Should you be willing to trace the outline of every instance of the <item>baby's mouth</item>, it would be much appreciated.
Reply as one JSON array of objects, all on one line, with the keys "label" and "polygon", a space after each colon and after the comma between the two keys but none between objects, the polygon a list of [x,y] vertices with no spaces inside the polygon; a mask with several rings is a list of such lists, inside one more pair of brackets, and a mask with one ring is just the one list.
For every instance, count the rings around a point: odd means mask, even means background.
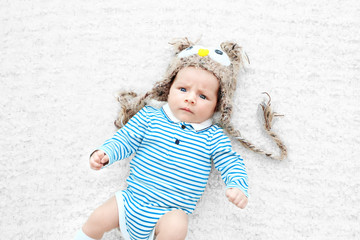
[{"label": "baby's mouth", "polygon": [[194,113],[188,108],[179,108],[182,110],[190,113]]}]

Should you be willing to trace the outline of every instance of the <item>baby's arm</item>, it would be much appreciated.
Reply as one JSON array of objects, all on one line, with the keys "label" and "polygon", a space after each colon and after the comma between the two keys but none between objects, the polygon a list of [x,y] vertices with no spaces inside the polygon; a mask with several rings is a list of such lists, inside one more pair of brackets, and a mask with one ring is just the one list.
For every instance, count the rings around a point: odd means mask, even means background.
[{"label": "baby's arm", "polygon": [[99,170],[106,165],[110,165],[117,161],[128,157],[132,154],[136,152],[143,139],[145,135],[148,124],[148,111],[150,107],[144,107],[128,121],[128,123],[116,132],[113,137],[109,139],[92,154],[90,158],[90,167],[95,170]]},{"label": "baby's arm", "polygon": [[222,131],[218,131],[217,133],[213,135],[212,142],[212,156],[214,164],[216,169],[220,171],[222,179],[223,179],[227,187],[226,194],[228,200],[240,208],[245,208],[248,202],[248,178],[245,166],[241,158],[232,148],[230,140]]},{"label": "baby's arm", "polygon": [[99,170],[109,162],[109,158],[104,151],[100,150],[97,150],[91,154],[89,161],[90,167],[95,170]]},{"label": "baby's arm", "polygon": [[231,202],[237,206],[238,207],[242,209],[244,209],[246,206],[248,202],[248,199],[244,193],[240,189],[236,188],[228,188],[226,191],[226,196],[230,202]]}]

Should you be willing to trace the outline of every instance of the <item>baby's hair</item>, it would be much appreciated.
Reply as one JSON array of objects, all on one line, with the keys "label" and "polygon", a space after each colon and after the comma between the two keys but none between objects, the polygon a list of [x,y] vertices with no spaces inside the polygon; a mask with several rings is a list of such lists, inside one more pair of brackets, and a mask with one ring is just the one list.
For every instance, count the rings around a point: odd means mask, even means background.
[{"label": "baby's hair", "polygon": [[[235,91],[236,87],[237,76],[236,72],[240,67],[244,65],[244,61],[250,61],[240,46],[232,42],[223,42],[221,45],[222,50],[226,53],[231,60],[232,65],[228,66],[234,74],[230,76],[225,75],[229,73],[219,71],[218,73],[228,77],[231,81],[222,82],[221,77],[215,74],[215,76],[219,79],[220,83],[218,103],[216,109],[220,114],[220,118],[218,123],[227,133],[235,138],[245,147],[257,153],[264,155],[273,159],[277,159],[281,160],[287,157],[287,148],[276,134],[272,131],[273,117],[281,116],[272,111],[271,106],[271,96],[267,93],[270,101],[261,104],[264,115],[264,128],[268,135],[275,141],[281,152],[280,156],[275,156],[255,146],[247,140],[243,138],[239,130],[235,129],[231,121],[231,117],[233,108],[232,103],[232,96]],[[141,96],[134,92],[120,92],[118,98],[121,108],[117,118],[114,123],[119,128],[123,127],[126,123],[152,99],[165,102],[167,99],[171,85],[176,75],[182,68],[189,67],[201,67],[207,70],[201,63],[197,64],[196,61],[186,60],[180,64],[175,60],[174,66],[170,66],[164,79],[156,83],[152,89],[145,94]],[[169,43],[174,46],[176,55],[177,54],[195,44],[191,42],[186,38],[181,38]],[[205,64],[218,64],[210,62]]]}]

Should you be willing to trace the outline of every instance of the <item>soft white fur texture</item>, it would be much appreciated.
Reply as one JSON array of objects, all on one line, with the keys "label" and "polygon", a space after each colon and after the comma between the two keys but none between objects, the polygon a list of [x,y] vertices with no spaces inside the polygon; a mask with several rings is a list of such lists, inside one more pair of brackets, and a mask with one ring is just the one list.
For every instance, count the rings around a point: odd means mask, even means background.
[{"label": "soft white fur texture", "polygon": [[[164,75],[172,49],[167,43],[173,38],[188,36],[192,41],[201,36],[203,45],[215,45],[227,40],[237,41],[248,54],[251,64],[241,76],[235,96],[234,122],[248,140],[269,150],[277,150],[260,126],[259,102],[268,98],[262,92],[267,91],[272,97],[272,105],[275,111],[286,116],[275,121],[274,129],[284,141],[289,151],[289,158],[281,162],[269,159],[251,152],[233,141],[235,149],[242,155],[247,166],[250,182],[250,196],[248,208],[241,210],[229,203],[224,195],[224,185],[216,171],[211,174],[207,189],[194,214],[190,218],[188,240],[239,239],[243,240],[294,239],[360,239],[360,195],[360,129],[360,83],[359,28],[360,3],[356,0],[282,1],[269,0],[187,1],[114,1],[59,1],[0,1],[0,3],[0,197],[0,239],[72,239],[92,211],[125,185],[129,164],[127,159],[99,172],[89,170],[88,155],[116,131],[113,125],[118,108],[115,98],[117,90],[147,91]],[[104,239],[120,239],[118,230],[105,234]]]}]

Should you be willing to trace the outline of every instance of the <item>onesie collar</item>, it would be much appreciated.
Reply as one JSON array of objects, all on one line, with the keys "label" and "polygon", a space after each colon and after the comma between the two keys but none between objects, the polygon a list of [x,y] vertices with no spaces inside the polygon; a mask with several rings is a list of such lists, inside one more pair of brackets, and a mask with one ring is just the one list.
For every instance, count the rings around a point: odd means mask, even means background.
[{"label": "onesie collar", "polygon": [[[211,126],[212,124],[212,118],[210,118],[200,123],[187,123],[189,124],[197,131],[203,130]],[[174,116],[170,108],[168,103],[166,103],[162,108],[167,117],[172,121],[176,123],[182,122]]]}]

